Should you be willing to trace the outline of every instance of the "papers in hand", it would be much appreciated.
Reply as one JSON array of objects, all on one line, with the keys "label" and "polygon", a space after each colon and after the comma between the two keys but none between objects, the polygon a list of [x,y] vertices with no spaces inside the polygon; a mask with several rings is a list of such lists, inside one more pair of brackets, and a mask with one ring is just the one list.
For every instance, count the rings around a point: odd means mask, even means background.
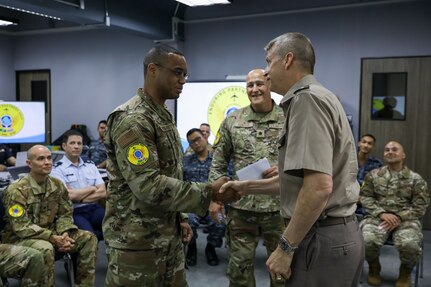
[{"label": "papers in hand", "polygon": [[239,179],[240,180],[263,179],[262,178],[262,172],[263,172],[269,168],[270,168],[270,165],[266,157],[262,159],[256,162],[241,169],[236,172]]}]

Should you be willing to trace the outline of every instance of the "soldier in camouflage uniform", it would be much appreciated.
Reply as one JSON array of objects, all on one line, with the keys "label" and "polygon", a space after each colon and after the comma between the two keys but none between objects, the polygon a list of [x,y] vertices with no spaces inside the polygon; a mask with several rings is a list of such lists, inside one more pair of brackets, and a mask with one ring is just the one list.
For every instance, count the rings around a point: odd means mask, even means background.
[{"label": "soldier in camouflage uniform", "polygon": [[365,243],[366,259],[369,265],[369,272],[368,281],[370,285],[376,286],[381,284],[381,279],[379,274],[381,267],[379,261],[379,249],[391,234],[393,241],[400,254],[401,264],[399,277],[396,283],[396,287],[410,286],[410,273],[419,260],[421,252],[422,230],[421,221],[430,202],[430,198],[426,183],[419,174],[412,171],[403,165],[405,154],[402,145],[397,142],[392,141],[386,144],[384,151],[384,159],[386,166],[371,171],[366,177],[361,192],[361,201],[368,215],[361,223]]},{"label": "soldier in camouflage uniform", "polygon": [[[214,147],[214,153],[212,167],[210,173],[210,181],[214,180],[225,174],[230,160],[232,158],[235,172],[261,159],[266,157],[272,167],[264,173],[264,177],[269,178],[278,174],[278,150],[277,143],[284,121],[284,115],[282,109],[275,104],[271,98],[269,82],[265,76],[265,72],[260,69],[249,71],[247,78],[247,92],[251,105],[231,113],[221,124]],[[229,262],[227,272],[231,286],[255,286],[254,269],[253,265],[255,250],[259,237],[263,237],[268,254],[272,253],[276,248],[284,226],[279,212],[280,208],[279,196],[275,197],[267,195],[249,195],[230,205],[227,217],[227,232],[226,236],[229,249]],[[271,286],[284,286],[283,280],[277,281],[271,278]],[[234,179],[238,179],[235,173]]]},{"label": "soldier in camouflage uniform", "polygon": [[[186,136],[193,153],[185,157],[183,161],[183,170],[184,180],[194,182],[208,182],[208,177],[213,157],[213,153],[207,149],[207,142],[201,130],[196,128],[195,128],[188,131]],[[193,236],[191,241],[188,246],[186,255],[187,265],[192,266],[196,265],[197,257],[197,251],[196,240],[198,236],[197,229],[200,225],[202,219],[208,223],[208,229],[207,244],[205,250],[205,254],[207,258],[207,263],[212,266],[218,265],[219,261],[214,247],[221,247],[223,242],[223,237],[225,233],[225,222],[215,222],[206,212],[205,216],[199,216],[193,213],[188,213],[188,222],[193,231]]]},{"label": "soldier in camouflage uniform", "polygon": [[144,61],[144,71],[145,83],[143,88],[138,90],[138,94],[114,110],[108,117],[108,128],[105,141],[108,155],[107,168],[109,175],[106,210],[103,226],[104,237],[107,244],[108,268],[106,279],[106,286],[159,286],[180,287],[187,286],[184,269],[185,262],[182,241],[186,243],[191,239],[192,231],[185,218],[179,212],[192,212],[200,215],[204,215],[212,199],[227,201],[237,199],[237,194],[231,190],[230,195],[225,198],[216,193],[226,178],[213,184],[188,182],[182,181],[182,149],[180,139],[172,114],[167,110],[164,102],[168,99],[177,99],[187,78],[187,66],[184,56],[177,50],[165,45],[160,45],[150,50]]},{"label": "soldier in camouflage uniform", "polygon": [[51,152],[45,146],[37,145],[29,149],[27,163],[31,170],[29,175],[11,184],[7,189],[4,195],[4,202],[7,222],[2,234],[2,242],[33,248],[43,253],[44,263],[47,269],[47,273],[41,286],[55,286],[54,265],[54,251],[57,250],[61,252],[78,253],[75,286],[94,286],[95,278],[95,267],[97,248],[97,239],[92,233],[77,229],[72,220],[72,204],[69,199],[67,189],[61,181],[49,176],[52,168]]},{"label": "soldier in camouflage uniform", "polygon": [[[45,267],[42,253],[35,249],[28,247],[5,244],[0,244],[0,277],[16,278],[21,280],[20,286],[32,286],[36,287],[43,286],[43,280],[47,273],[46,267]],[[0,280],[0,287],[3,286],[1,278]]]}]

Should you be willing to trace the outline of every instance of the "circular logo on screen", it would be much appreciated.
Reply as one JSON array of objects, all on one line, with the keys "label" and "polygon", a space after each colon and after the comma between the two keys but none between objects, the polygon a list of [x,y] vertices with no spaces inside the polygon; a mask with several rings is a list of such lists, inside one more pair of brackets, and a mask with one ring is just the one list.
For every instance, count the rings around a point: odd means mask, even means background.
[{"label": "circular logo on screen", "polygon": [[17,107],[11,104],[0,104],[0,136],[7,137],[12,136],[20,132],[23,127],[24,123],[24,116],[21,110]]},{"label": "circular logo on screen", "polygon": [[147,161],[149,157],[149,153],[148,149],[145,145],[139,144],[135,144],[128,148],[128,150],[127,157],[128,161],[134,165],[142,165]]},{"label": "circular logo on screen", "polygon": [[210,103],[208,109],[208,121],[214,134],[217,134],[219,128],[222,122],[226,116],[235,111],[243,107],[248,105],[250,103],[246,91],[245,87],[239,86],[229,86],[222,89],[215,94]]}]

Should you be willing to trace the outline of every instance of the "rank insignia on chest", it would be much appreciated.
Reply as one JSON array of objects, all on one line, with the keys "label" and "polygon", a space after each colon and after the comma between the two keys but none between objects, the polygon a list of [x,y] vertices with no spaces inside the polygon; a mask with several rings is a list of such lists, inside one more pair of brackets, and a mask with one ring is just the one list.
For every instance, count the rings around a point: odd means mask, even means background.
[{"label": "rank insignia on chest", "polygon": [[148,160],[149,156],[149,152],[147,147],[141,144],[134,144],[128,148],[127,157],[128,161],[132,164],[135,165],[143,165]]},{"label": "rank insignia on chest", "polygon": [[256,137],[259,138],[264,138],[265,136],[265,130],[263,129],[257,129],[256,133]]},{"label": "rank insignia on chest", "polygon": [[15,204],[9,208],[8,212],[11,217],[17,218],[21,217],[24,213],[24,209],[22,205],[18,204]]}]

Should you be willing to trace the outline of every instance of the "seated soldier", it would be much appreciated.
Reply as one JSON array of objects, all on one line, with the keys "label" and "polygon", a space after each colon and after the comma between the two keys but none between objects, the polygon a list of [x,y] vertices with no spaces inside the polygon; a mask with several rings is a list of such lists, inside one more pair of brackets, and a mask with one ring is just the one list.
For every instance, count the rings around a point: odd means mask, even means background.
[{"label": "seated soldier", "polygon": [[368,284],[375,286],[381,285],[379,255],[379,250],[391,234],[395,246],[400,254],[401,263],[399,276],[396,282],[396,287],[410,287],[410,275],[413,268],[420,259],[421,252],[422,230],[421,220],[424,215],[429,204],[430,198],[426,183],[421,176],[404,166],[405,153],[402,145],[395,141],[391,141],[384,147],[384,160],[386,165],[378,169],[371,170],[365,178],[364,184],[361,190],[361,201],[368,214],[361,223],[365,244],[365,254],[369,267]]},{"label": "seated soldier", "polygon": [[104,139],[106,132],[107,125],[107,121],[105,120],[101,120],[98,125],[98,130],[99,138],[95,140],[91,141],[88,152],[88,158],[92,161],[93,161],[97,168],[101,168],[106,169],[107,157],[106,149],[104,145]]},{"label": "seated soldier", "polygon": [[0,171],[5,171],[8,165],[9,166],[15,166],[16,162],[16,158],[14,157],[10,148],[3,144],[0,144]]},{"label": "seated soldier", "polygon": [[[379,168],[384,164],[381,160],[370,155],[373,150],[376,142],[376,138],[370,134],[364,134],[360,139],[358,143],[358,151],[357,155],[358,167],[357,179],[360,186],[362,186],[364,180],[366,175],[373,169]],[[365,214],[362,207],[362,205],[359,200],[357,206],[356,214],[359,214],[362,218]]]},{"label": "seated soldier", "polygon": [[[187,156],[183,160],[183,177],[185,181],[196,182],[208,182],[208,177],[213,157],[207,146],[207,141],[200,129],[195,128],[188,131],[186,136],[193,153]],[[197,249],[196,240],[198,236],[197,229],[199,227],[201,219],[204,218],[207,222],[209,226],[208,229],[209,233],[207,239],[207,244],[205,250],[205,254],[207,258],[207,263],[211,266],[215,266],[219,264],[219,260],[214,247],[221,247],[225,230],[225,223],[217,223],[212,219],[208,213],[203,217],[201,217],[193,213],[188,213],[188,221],[193,231],[193,236],[188,246],[186,257],[187,264],[190,266],[196,265],[197,257]]]},{"label": "seated soldier", "polygon": [[102,206],[98,204],[98,200],[102,199],[106,197],[106,189],[105,184],[97,168],[92,161],[88,161],[84,162],[81,158],[83,143],[83,139],[81,133],[76,130],[69,130],[64,134],[62,146],[65,152],[65,156],[57,163],[52,171],[51,175],[61,180],[66,186],[69,193],[69,197],[73,203],[73,215],[74,223],[81,229],[90,231],[95,234],[99,239],[103,239],[102,226],[105,210]]},{"label": "seated soldier", "polygon": [[[36,287],[43,286],[43,280],[47,274],[43,256],[41,252],[33,248],[0,243],[0,277],[13,278],[19,279],[21,287],[33,286]],[[1,279],[0,281],[0,286],[3,286]]]},{"label": "seated soldier", "polygon": [[357,178],[359,185],[362,185],[366,175],[373,169],[380,168],[383,164],[381,160],[375,157],[371,156],[371,152],[373,151],[376,141],[376,139],[373,135],[369,134],[364,134],[360,139],[358,143],[358,152],[357,156],[358,164],[358,171]]},{"label": "seated soldier", "polygon": [[51,152],[45,147],[41,145],[36,145],[28,150],[27,158],[27,164],[30,168],[30,174],[12,183],[4,193],[4,204],[6,212],[6,225],[3,231],[2,238],[3,242],[33,248],[41,252],[44,258],[44,264],[48,270],[41,286],[55,286],[54,265],[55,251],[73,253],[77,254],[76,286],[94,286],[95,280],[95,268],[97,248],[97,239],[91,232],[80,230],[73,224],[72,213],[72,205],[65,187],[61,181],[50,176],[52,165]]}]

